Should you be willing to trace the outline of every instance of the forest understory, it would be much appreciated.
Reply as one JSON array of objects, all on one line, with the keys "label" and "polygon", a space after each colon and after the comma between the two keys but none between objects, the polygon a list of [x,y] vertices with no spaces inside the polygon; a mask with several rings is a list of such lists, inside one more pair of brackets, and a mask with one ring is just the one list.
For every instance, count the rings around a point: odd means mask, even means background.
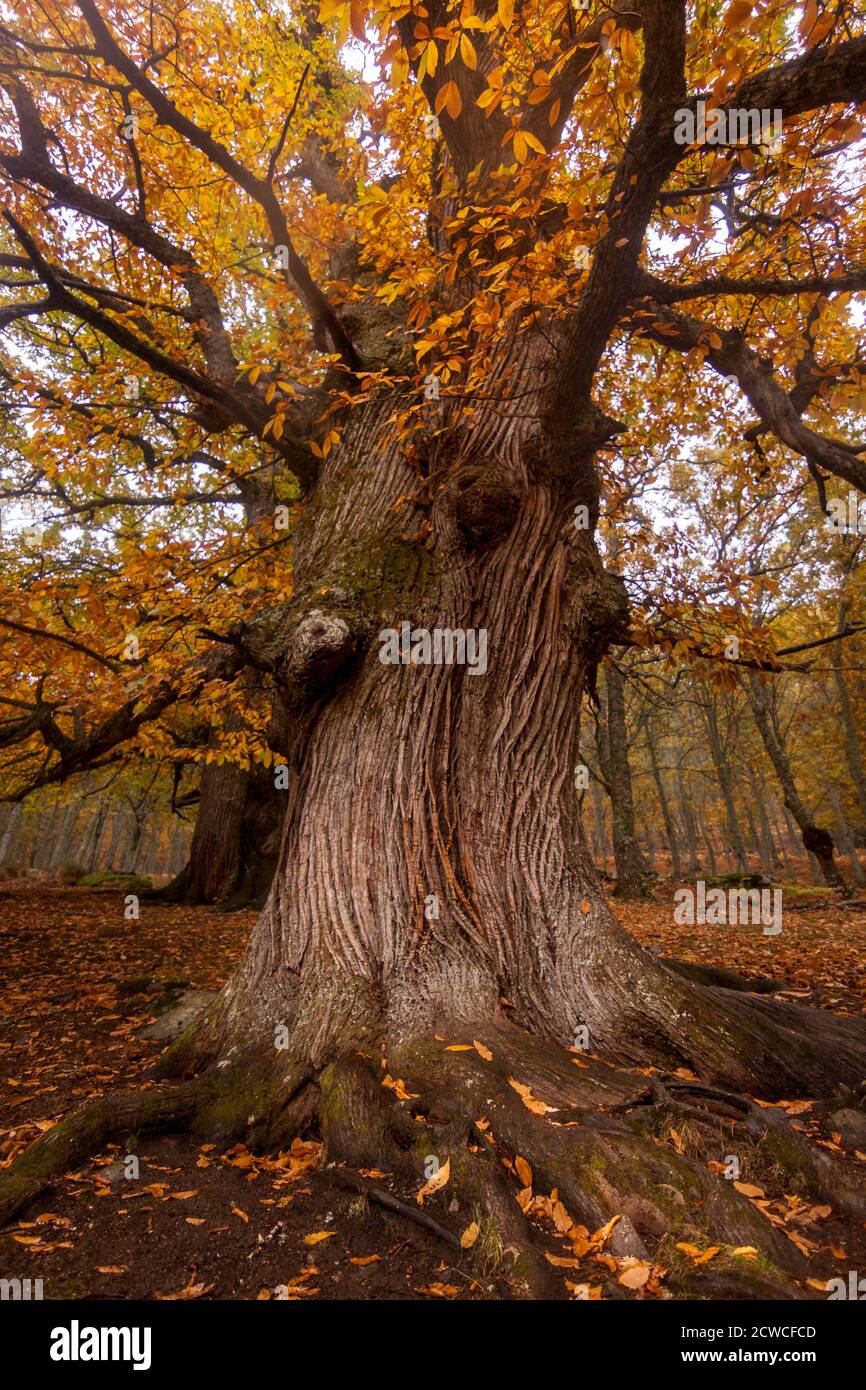
[{"label": "forest understory", "polygon": [[[492,1026],[471,1038],[450,1030],[428,1041],[427,1071],[479,1100],[474,1138],[460,1147],[469,1166],[429,1164],[413,1148],[410,1163],[333,1162],[316,1117],[280,1149],[171,1133],[118,1135],[53,1180],[0,1231],[5,1276],[43,1280],[46,1298],[121,1299],[511,1299],[828,1298],[828,1282],[866,1264],[866,1232],[856,1193],[866,1191],[866,1114],[856,1098],[753,1100],[749,1109],[773,1123],[746,1139],[742,1113],[688,1070],[615,1067],[578,1050],[542,1063],[516,1024]],[[158,1090],[151,1070],[165,1043],[139,1035],[190,991],[218,990],[240,960],[256,915],[145,903],[139,922],[124,922],[121,895],[8,880],[0,896],[0,936],[9,982],[0,1019],[0,1162],[4,1168],[56,1123],[101,1096]],[[856,1018],[866,1004],[866,899],[805,890],[778,937],[766,938],[755,926],[676,926],[667,883],[648,902],[611,902],[619,919],[643,946],[664,957],[735,970],[762,996]],[[706,1175],[705,1185],[664,1183],[670,1202],[668,1228],[638,1237],[631,1216],[615,1211],[596,1227],[587,1226],[547,1177],[569,1145],[579,1146],[586,1178],[605,1181],[603,1159],[623,1138],[573,1105],[582,1087],[596,1090],[600,1115],[644,1116],[635,1166],[681,1164]],[[412,1086],[390,1063],[381,1073],[383,1099],[414,1125]],[[728,1225],[735,1201],[741,1240],[712,1241],[719,1199]],[[779,1162],[778,1125],[788,1126],[798,1145],[793,1161]],[[508,1132],[527,1135],[523,1152],[509,1144]],[[737,1177],[724,1176],[731,1154],[738,1157]],[[138,1159],[137,1176],[124,1175],[130,1153]],[[492,1078],[511,1082],[504,1100]],[[490,1083],[473,1090],[476,1073]]]}]

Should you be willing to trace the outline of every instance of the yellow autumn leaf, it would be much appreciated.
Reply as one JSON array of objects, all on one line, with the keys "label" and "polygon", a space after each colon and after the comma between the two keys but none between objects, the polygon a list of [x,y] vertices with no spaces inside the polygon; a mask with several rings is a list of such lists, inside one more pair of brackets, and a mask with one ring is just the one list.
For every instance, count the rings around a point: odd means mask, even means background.
[{"label": "yellow autumn leaf", "polygon": [[353,34],[358,39],[363,40],[365,36],[364,19],[364,9],[363,0],[351,0],[350,7],[350,27]]},{"label": "yellow autumn leaf", "polygon": [[530,132],[524,130],[522,133],[527,146],[534,151],[540,154],[546,154],[545,148],[539,139]]},{"label": "yellow autumn leaf", "polygon": [[439,1167],[438,1171],[423,1185],[416,1195],[416,1200],[419,1205],[423,1205],[425,1197],[432,1195],[443,1188],[448,1182],[450,1178],[450,1159],[446,1159],[445,1163]]},{"label": "yellow autumn leaf", "polygon": [[426,74],[431,77],[435,75],[438,63],[438,49],[435,40],[429,40],[425,44],[423,49],[419,66],[419,78],[423,78]]},{"label": "yellow autumn leaf", "polygon": [[514,1162],[515,1169],[520,1180],[524,1187],[532,1187],[532,1169],[526,1160],[521,1156],[516,1156]]},{"label": "yellow autumn leaf", "polygon": [[686,1254],[692,1261],[696,1265],[700,1265],[711,1260],[718,1254],[721,1247],[709,1247],[703,1250],[693,1245],[686,1242],[681,1242],[676,1244],[676,1248]]},{"label": "yellow autumn leaf", "polygon": [[465,65],[472,70],[475,70],[477,66],[477,58],[476,51],[471,41],[464,32],[460,37],[460,55]]},{"label": "yellow autumn leaf", "polygon": [[648,1282],[652,1269],[651,1262],[635,1258],[627,1264],[617,1281],[622,1286],[634,1290],[641,1288]]},{"label": "yellow autumn leaf", "polygon": [[480,1231],[479,1223],[474,1221],[461,1233],[460,1240],[461,1249],[470,1249],[477,1241]]},{"label": "yellow autumn leaf", "polygon": [[382,1080],[383,1086],[394,1091],[399,1100],[406,1100],[419,1098],[418,1094],[408,1092],[402,1079],[396,1079],[387,1074]]},{"label": "yellow autumn leaf", "polygon": [[765,1193],[763,1189],[755,1185],[739,1181],[733,1181],[733,1187],[743,1195],[752,1198],[761,1198],[765,1197]]},{"label": "yellow autumn leaf", "polygon": [[460,115],[462,108],[462,98],[456,82],[452,80],[443,86],[437,96],[435,104],[436,115],[441,114],[443,108],[452,119],[456,119]]},{"label": "yellow autumn leaf", "polygon": [[753,9],[753,0],[734,0],[724,15],[724,29],[729,30],[735,27],[751,16]]},{"label": "yellow autumn leaf", "polygon": [[508,1082],[518,1094],[526,1107],[535,1114],[542,1115],[555,1112],[555,1108],[538,1099],[533,1095],[530,1087],[519,1082],[509,1076]]}]

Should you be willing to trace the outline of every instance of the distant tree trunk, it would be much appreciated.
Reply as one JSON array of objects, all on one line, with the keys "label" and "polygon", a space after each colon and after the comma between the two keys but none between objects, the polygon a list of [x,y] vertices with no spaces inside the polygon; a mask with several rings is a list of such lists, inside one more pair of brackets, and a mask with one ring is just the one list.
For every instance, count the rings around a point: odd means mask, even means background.
[{"label": "distant tree trunk", "polygon": [[47,814],[45,823],[40,829],[39,839],[34,852],[32,861],[33,867],[41,871],[47,871],[51,863],[54,847],[63,824],[66,809],[57,800]]},{"label": "distant tree trunk", "polygon": [[12,808],[0,839],[0,866],[13,859],[12,852],[16,845],[23,811],[22,803],[17,802]]},{"label": "distant tree trunk", "polygon": [[62,822],[56,838],[48,865],[48,871],[53,874],[67,862],[69,847],[80,810],[80,805],[77,800],[66,805]]},{"label": "distant tree trunk", "polygon": [[675,748],[674,753],[676,772],[676,783],[681,817],[685,831],[685,837],[688,854],[687,874],[694,876],[698,871],[697,839],[696,824],[691,802],[686,792],[683,776],[681,752]]},{"label": "distant tree trunk", "polygon": [[118,811],[111,812],[110,837],[105,856],[105,866],[109,871],[115,868],[115,859],[124,829],[123,819]]},{"label": "distant tree trunk", "polygon": [[711,697],[702,707],[704,713],[713,763],[720,789],[725,810],[728,840],[734,855],[737,869],[742,871],[746,866],[746,851],[733,793],[733,779],[729,761],[723,746],[718,724],[717,712]]},{"label": "distant tree trunk", "polygon": [[170,839],[170,850],[167,871],[169,875],[173,876],[181,870],[187,858],[185,840],[185,829],[179,822],[172,827]]},{"label": "distant tree trunk", "polygon": [[649,871],[637,838],[631,772],[629,763],[625,714],[624,679],[621,671],[614,661],[608,661],[605,667],[606,719],[599,746],[603,759],[603,770],[611,802],[616,885],[615,891],[618,896],[631,898],[643,896]]},{"label": "distant tree trunk", "polygon": [[[162,899],[190,903],[221,903],[228,908],[264,902],[275,868],[284,797],[274,786],[274,772],[256,768],[252,773],[233,764],[208,763],[202,773],[197,815],[187,862],[171,882],[154,895]],[[211,746],[216,746],[216,736],[212,736]]]},{"label": "distant tree trunk", "polygon": [[749,777],[752,793],[752,800],[756,810],[756,834],[762,868],[766,877],[772,877],[781,866],[764,800],[757,785],[754,769],[749,766]]},{"label": "distant tree trunk", "polygon": [[787,871],[788,857],[785,844],[785,830],[783,818],[780,814],[778,804],[774,797],[765,799],[760,795],[753,768],[751,772],[753,790],[760,809],[764,811],[774,856],[778,865]]},{"label": "distant tree trunk", "polygon": [[802,857],[805,852],[802,845],[797,826],[787,806],[783,803],[782,808],[782,812],[789,848],[794,856],[798,858]]},{"label": "distant tree trunk", "polygon": [[707,820],[705,813],[705,806],[702,804],[698,817],[698,821],[706,850],[710,875],[717,876],[718,869],[715,851]]},{"label": "distant tree trunk", "polygon": [[678,836],[665,789],[657,752],[653,728],[647,723],[647,739],[651,768],[661,811],[670,855],[672,877],[677,881],[681,875],[681,866],[679,853]]},{"label": "distant tree trunk", "polygon": [[96,868],[96,860],[105,820],[106,812],[104,806],[100,804],[98,808],[92,815],[88,824],[82,849],[82,865],[90,872]]},{"label": "distant tree trunk", "polygon": [[[866,827],[866,775],[858,735],[842,665],[842,641],[832,643],[830,647],[833,672],[841,717],[847,763],[857,799],[863,826]],[[838,616],[838,629],[842,630],[847,623],[849,605],[844,601],[840,606]]]},{"label": "distant tree trunk", "polygon": [[600,864],[603,872],[607,874],[609,855],[609,849],[602,791],[598,781],[593,779],[591,783],[591,793],[594,817],[594,855],[596,862]]},{"label": "distant tree trunk", "polygon": [[834,887],[845,888],[845,883],[834,857],[834,844],[829,832],[813,823],[797,791],[790,763],[772,716],[767,686],[757,672],[751,672],[745,686],[757,727],[782,789],[785,804],[793,817],[800,831],[804,848],[815,856],[824,882]]},{"label": "distant tree trunk", "polygon": [[852,876],[858,885],[862,885],[866,878],[858,857],[856,845],[835,788],[828,782],[826,786],[828,798],[832,807],[837,826],[838,839],[841,851],[846,855],[850,863]]}]

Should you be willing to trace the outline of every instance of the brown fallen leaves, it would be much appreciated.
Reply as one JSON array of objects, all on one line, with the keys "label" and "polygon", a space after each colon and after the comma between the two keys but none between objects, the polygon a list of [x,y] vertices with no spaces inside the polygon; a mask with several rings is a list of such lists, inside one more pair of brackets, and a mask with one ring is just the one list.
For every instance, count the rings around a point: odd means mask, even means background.
[{"label": "brown fallen leaves", "polygon": [[318,1287],[311,1287],[308,1281],[320,1274],[320,1270],[315,1266],[307,1266],[301,1270],[299,1274],[284,1284],[277,1285],[275,1289],[261,1288],[257,1295],[257,1301],[265,1301],[275,1299],[279,1301],[299,1301],[304,1297],[316,1296],[320,1291]]},{"label": "brown fallen leaves", "polygon": [[[579,1269],[587,1259],[616,1274],[621,1285],[644,1296],[658,1294],[666,1269],[661,1265],[634,1257],[616,1257],[603,1250],[621,1217],[616,1214],[603,1226],[591,1234],[586,1226],[574,1223],[558,1194],[558,1189],[554,1188],[549,1195],[532,1193],[532,1167],[519,1155],[512,1160],[502,1160],[524,1185],[515,1197],[526,1217],[549,1224],[570,1250],[568,1254],[545,1253],[546,1260],[556,1268]],[[602,1286],[583,1282],[572,1282],[566,1279],[566,1286],[576,1300],[598,1300],[602,1299]]]},{"label": "brown fallen leaves", "polygon": [[396,1079],[387,1074],[382,1078],[382,1085],[393,1091],[400,1100],[407,1100],[421,1098],[418,1094],[408,1092],[402,1079]]},{"label": "brown fallen leaves", "polygon": [[192,1277],[185,1287],[174,1293],[167,1293],[155,1292],[153,1296],[157,1301],[169,1301],[188,1300],[200,1298],[214,1287],[212,1284],[194,1283]]},{"label": "brown fallen leaves", "polygon": [[[718,1246],[713,1246],[703,1249],[687,1242],[680,1242],[675,1246],[678,1250],[687,1255],[693,1265],[699,1266],[715,1258],[726,1247]],[[740,1246],[726,1251],[731,1256],[753,1259],[757,1258],[758,1252],[754,1246]]]}]

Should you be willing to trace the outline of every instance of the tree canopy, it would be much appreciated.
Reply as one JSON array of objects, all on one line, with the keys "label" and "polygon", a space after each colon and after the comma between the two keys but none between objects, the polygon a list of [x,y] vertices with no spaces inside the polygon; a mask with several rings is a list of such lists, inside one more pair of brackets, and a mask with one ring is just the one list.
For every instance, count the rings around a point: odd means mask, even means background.
[{"label": "tree canopy", "polygon": [[[830,501],[866,484],[856,416],[864,401],[862,131],[866,37],[858,5],[794,0],[633,4],[398,3],[97,5],[9,4],[2,22],[2,328],[3,663],[8,787],[16,792],[122,756],[268,759],[265,709],[245,708],[217,751],[197,749],[189,728],[204,713],[223,726],[244,652],[243,626],[291,594],[290,529],[351,412],[388,386],[395,392],[386,428],[420,455],[435,402],[448,401],[450,431],[490,398],[547,412],[564,438],[578,425],[602,447],[602,526],[632,587],[632,642],[673,652],[677,661],[721,654],[729,631],[741,634],[745,657],[775,665],[766,612],[784,554],[810,549],[831,592],[853,542],[819,529]],[[702,107],[768,114],[775,125],[726,144],[674,135]],[[497,344],[536,327],[557,337],[555,364],[539,364],[535,381],[494,369]],[[834,619],[801,602],[787,645],[833,632]]]}]

